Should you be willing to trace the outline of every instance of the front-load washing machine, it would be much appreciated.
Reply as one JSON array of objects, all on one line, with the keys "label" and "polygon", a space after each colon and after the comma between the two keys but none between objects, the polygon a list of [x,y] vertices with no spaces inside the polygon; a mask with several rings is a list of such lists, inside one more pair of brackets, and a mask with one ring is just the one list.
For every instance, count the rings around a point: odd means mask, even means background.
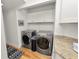
[{"label": "front-load washing machine", "polygon": [[31,32],[26,31],[22,31],[22,36],[21,34],[22,38],[22,47],[30,48],[30,44]]},{"label": "front-load washing machine", "polygon": [[53,34],[49,33],[45,34],[47,35],[41,36],[41,35],[37,37],[37,51],[43,54],[50,56],[52,55],[53,43]]},{"label": "front-load washing machine", "polygon": [[24,32],[23,30],[21,34],[22,38],[22,47],[29,48],[31,48],[31,37],[35,35],[36,35],[36,31],[34,30],[25,30]]}]

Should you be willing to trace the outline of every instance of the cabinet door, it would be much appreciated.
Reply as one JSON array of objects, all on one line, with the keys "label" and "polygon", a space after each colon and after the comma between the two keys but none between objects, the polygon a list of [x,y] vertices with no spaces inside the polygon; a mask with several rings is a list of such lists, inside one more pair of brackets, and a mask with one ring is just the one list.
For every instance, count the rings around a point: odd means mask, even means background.
[{"label": "cabinet door", "polygon": [[77,16],[78,10],[77,12],[78,8],[77,10],[78,5],[77,7],[78,3],[78,0],[62,0],[61,15],[61,21],[64,22],[77,22]]}]

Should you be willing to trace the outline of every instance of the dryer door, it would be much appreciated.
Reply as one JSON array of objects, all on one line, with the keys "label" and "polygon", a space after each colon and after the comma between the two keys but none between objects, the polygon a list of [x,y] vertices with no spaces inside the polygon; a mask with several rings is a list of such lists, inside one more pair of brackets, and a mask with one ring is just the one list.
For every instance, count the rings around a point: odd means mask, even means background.
[{"label": "dryer door", "polygon": [[37,39],[37,44],[39,48],[45,50],[49,48],[49,42],[47,38],[41,37]]},{"label": "dryer door", "polygon": [[22,38],[24,44],[28,45],[29,43],[29,37],[27,35],[23,35]]}]

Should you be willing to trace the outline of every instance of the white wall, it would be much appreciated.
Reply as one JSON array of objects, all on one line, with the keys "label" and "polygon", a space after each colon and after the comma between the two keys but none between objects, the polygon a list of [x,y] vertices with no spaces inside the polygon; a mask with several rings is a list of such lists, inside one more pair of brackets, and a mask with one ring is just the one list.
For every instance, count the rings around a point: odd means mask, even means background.
[{"label": "white wall", "polygon": [[28,23],[24,21],[27,20],[27,11],[25,10],[16,10],[16,14],[17,22],[19,20],[23,20],[24,22],[24,26],[19,26],[17,27],[21,30],[25,30],[27,28],[27,24],[25,23]]},{"label": "white wall", "polygon": [[[14,9],[12,10],[5,12],[7,11],[3,11],[4,15],[4,21],[5,25],[6,35],[7,40],[6,40],[8,44],[15,45],[13,46],[21,47],[21,31],[26,30],[27,26],[26,21],[25,23],[26,17],[26,12],[27,11],[23,10]],[[24,26],[19,26],[18,24],[18,20],[24,20]],[[26,25],[25,26],[25,24],[26,24]]]},{"label": "white wall", "polygon": [[61,26],[63,30],[62,29],[63,35],[74,38],[78,39],[78,24],[61,24]]},{"label": "white wall", "polygon": [[55,17],[55,9],[54,4],[48,4],[50,5],[40,6],[35,8],[27,9],[28,15],[27,19],[28,18],[29,18],[28,21],[31,22],[53,22]]},{"label": "white wall", "polygon": [[7,43],[12,45],[17,46],[19,45],[18,38],[17,29],[17,25],[16,14],[16,10],[14,9],[12,10],[11,10],[7,12],[3,11],[4,17],[4,21],[5,27],[6,37],[7,39],[6,38]]},{"label": "white wall", "polygon": [[[27,18],[27,14],[26,10],[16,10],[16,14],[17,18],[16,16],[17,20],[16,19],[17,23],[17,27],[18,33],[17,31],[18,35],[19,47],[21,47],[22,43],[21,39],[22,41],[21,32],[27,29],[27,21],[25,21]],[[18,24],[18,20],[23,20],[24,22],[24,26],[19,26]]]},{"label": "white wall", "polygon": [[[28,24],[26,25],[28,25],[28,29],[30,29],[40,31],[52,31],[53,33],[54,29],[54,23],[55,13],[55,9],[53,4],[49,5],[47,5],[43,6],[30,9],[27,9],[27,14],[28,14],[26,19],[26,23],[28,20]],[[49,23],[44,23],[47,22]],[[42,23],[41,24],[41,22],[42,22]]]},{"label": "white wall", "polygon": [[1,0],[1,1],[4,5],[4,7],[3,8],[8,11],[9,10],[11,10],[18,7],[24,3],[24,0]]},{"label": "white wall", "polygon": [[3,15],[5,28],[6,35],[6,39],[7,43],[15,46],[19,47],[20,45],[18,37],[18,27],[17,16],[16,18],[17,14],[16,16],[16,11],[23,3],[24,5],[24,0],[11,0],[5,1],[7,0],[2,0],[3,4],[4,4],[3,9]]},{"label": "white wall", "polygon": [[55,35],[59,35],[66,36],[78,39],[78,24],[59,24],[57,30],[55,27],[56,31],[55,29]]},{"label": "white wall", "polygon": [[4,27],[3,17],[2,10],[1,11],[1,59],[8,59],[7,55],[6,42],[5,32]]}]

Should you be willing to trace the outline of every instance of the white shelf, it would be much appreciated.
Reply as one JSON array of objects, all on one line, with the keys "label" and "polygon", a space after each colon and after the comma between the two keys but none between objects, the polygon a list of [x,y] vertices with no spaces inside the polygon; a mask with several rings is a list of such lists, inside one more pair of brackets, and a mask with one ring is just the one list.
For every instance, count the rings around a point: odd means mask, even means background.
[{"label": "white shelf", "polygon": [[20,9],[27,9],[31,8],[38,7],[45,5],[47,5],[55,3],[55,0],[48,0],[41,2],[37,3],[29,4],[26,3],[19,8]]},{"label": "white shelf", "polygon": [[73,22],[75,21],[62,21],[59,23],[64,24],[78,24],[78,22],[77,21]]},{"label": "white shelf", "polygon": [[77,24],[78,23],[78,19],[76,18],[64,18],[66,19],[61,19],[60,22],[62,24]]},{"label": "white shelf", "polygon": [[38,32],[42,33],[41,32],[43,33],[52,32],[54,31],[51,30],[39,30]]},{"label": "white shelf", "polygon": [[54,22],[28,22],[28,24],[54,24]]}]

